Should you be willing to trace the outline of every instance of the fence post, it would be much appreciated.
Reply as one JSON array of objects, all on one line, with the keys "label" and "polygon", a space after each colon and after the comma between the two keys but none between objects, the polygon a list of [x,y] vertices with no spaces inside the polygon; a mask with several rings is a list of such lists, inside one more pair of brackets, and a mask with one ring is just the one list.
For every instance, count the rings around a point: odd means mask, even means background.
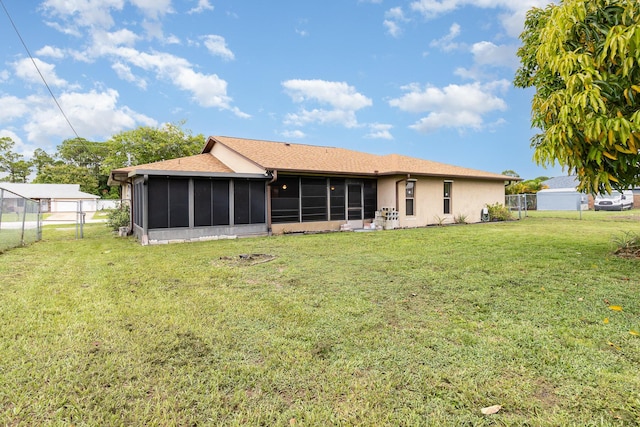
[{"label": "fence post", "polygon": [[4,189],[0,189],[0,230],[1,228],[2,220],[4,201]]},{"label": "fence post", "polygon": [[36,230],[37,228],[36,235],[36,241],[40,241],[42,238],[42,223],[41,219],[42,213],[41,204],[42,206],[42,200],[38,201],[37,209]]},{"label": "fence post", "polygon": [[23,209],[22,223],[21,236],[21,246],[23,246],[25,245],[24,238],[25,228],[27,209],[27,204],[25,199]]}]

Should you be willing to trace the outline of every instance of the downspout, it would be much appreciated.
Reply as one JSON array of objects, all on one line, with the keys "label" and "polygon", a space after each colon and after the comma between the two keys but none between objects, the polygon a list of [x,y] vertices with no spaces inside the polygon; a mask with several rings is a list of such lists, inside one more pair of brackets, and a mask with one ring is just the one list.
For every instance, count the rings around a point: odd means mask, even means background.
[{"label": "downspout", "polygon": [[406,174],[408,175],[404,178],[396,181],[395,185],[396,197],[396,211],[400,212],[399,205],[400,204],[399,199],[398,184],[402,182],[406,182],[409,178],[410,180],[410,174]]},{"label": "downspout", "polygon": [[267,220],[268,234],[272,236],[272,224],[271,203],[271,193],[270,189],[272,184],[276,182],[278,178],[278,174],[277,170],[271,170],[272,178],[267,184]]}]

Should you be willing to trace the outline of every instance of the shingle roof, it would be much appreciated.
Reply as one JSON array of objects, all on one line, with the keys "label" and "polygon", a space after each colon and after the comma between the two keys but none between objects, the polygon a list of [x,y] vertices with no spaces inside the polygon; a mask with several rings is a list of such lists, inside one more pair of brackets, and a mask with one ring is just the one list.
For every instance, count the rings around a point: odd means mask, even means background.
[{"label": "shingle roof", "polygon": [[394,154],[383,156],[354,151],[341,148],[247,139],[222,136],[209,137],[203,152],[209,152],[215,143],[220,143],[266,169],[282,171],[318,173],[338,173],[345,174],[378,175],[408,174],[421,175],[478,178],[497,180],[506,180],[503,175],[456,166]]},{"label": "shingle roof", "polygon": [[219,160],[210,154],[200,154],[196,155],[139,165],[121,168],[112,171],[112,174],[117,173],[126,173],[138,170],[193,172],[234,173],[235,172]]},{"label": "shingle roof", "polygon": [[570,175],[566,176],[553,177],[541,183],[550,189],[563,189],[570,188],[575,189],[579,185],[579,181],[576,175]]}]

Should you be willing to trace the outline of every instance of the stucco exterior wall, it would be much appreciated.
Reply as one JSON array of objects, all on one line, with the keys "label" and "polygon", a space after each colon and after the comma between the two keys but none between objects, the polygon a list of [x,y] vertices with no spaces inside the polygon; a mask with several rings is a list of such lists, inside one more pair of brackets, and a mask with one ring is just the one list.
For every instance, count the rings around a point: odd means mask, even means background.
[{"label": "stucco exterior wall", "polygon": [[[406,201],[405,196],[406,180],[397,183],[399,220],[400,227],[418,227],[440,223],[441,219],[443,223],[454,223],[456,217],[463,215],[467,223],[481,222],[481,213],[486,204],[504,203],[504,183],[500,181],[483,181],[457,178],[452,179],[429,177],[411,177],[415,182],[415,207],[413,216],[406,216]],[[392,179],[385,179],[383,185],[379,184],[379,207],[387,206],[396,207],[395,192],[396,182],[404,177],[396,177]],[[451,207],[449,215],[444,213],[444,181],[450,181],[452,186],[451,193]]]},{"label": "stucco exterior wall", "polygon": [[[399,176],[398,176],[396,177],[384,177],[378,179],[377,189],[378,209],[379,210],[383,208],[391,208],[396,209],[397,200],[396,199],[396,182],[404,178]],[[402,194],[404,195],[405,188],[403,182],[397,185],[398,189],[402,188]],[[402,203],[404,203],[404,198],[402,198]]]}]

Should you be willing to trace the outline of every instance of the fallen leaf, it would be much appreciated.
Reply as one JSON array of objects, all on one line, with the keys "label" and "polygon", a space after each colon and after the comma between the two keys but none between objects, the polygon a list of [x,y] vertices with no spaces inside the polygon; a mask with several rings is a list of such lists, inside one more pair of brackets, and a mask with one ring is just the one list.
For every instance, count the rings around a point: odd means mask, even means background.
[{"label": "fallen leaf", "polygon": [[634,330],[630,330],[629,333],[632,335],[636,336],[640,336],[640,333]]},{"label": "fallen leaf", "polygon": [[610,305],[608,308],[614,311],[621,311],[624,309],[620,306],[614,305]]},{"label": "fallen leaf", "polygon": [[603,320],[604,324],[608,324],[609,322],[609,318],[606,318]]},{"label": "fallen leaf", "polygon": [[617,350],[621,350],[621,348],[613,343],[609,341],[610,342],[607,342],[608,345],[616,349]]},{"label": "fallen leaf", "polygon": [[604,300],[603,298],[603,300],[606,305],[610,305],[610,304],[609,300],[605,298]]},{"label": "fallen leaf", "polygon": [[290,426],[294,426],[296,424],[296,420],[295,418],[291,418],[289,422]]},{"label": "fallen leaf", "polygon": [[577,299],[579,300],[577,301],[581,302],[585,299],[581,297]]},{"label": "fallen leaf", "polygon": [[494,405],[492,406],[486,407],[481,409],[482,414],[487,415],[495,414],[501,410],[503,406],[499,405]]},{"label": "fallen leaf", "polygon": [[545,287],[541,287],[541,290],[544,291],[545,291]]}]

